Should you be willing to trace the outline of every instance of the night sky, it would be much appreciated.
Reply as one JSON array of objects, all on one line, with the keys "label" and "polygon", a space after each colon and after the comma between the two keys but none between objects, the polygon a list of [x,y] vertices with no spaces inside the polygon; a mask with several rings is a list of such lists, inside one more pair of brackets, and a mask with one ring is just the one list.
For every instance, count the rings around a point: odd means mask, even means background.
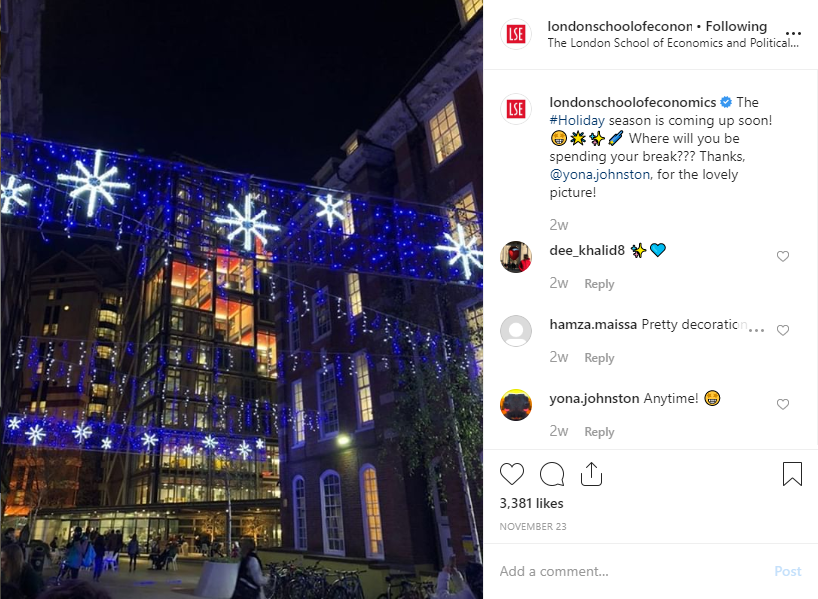
[{"label": "night sky", "polygon": [[47,0],[43,26],[43,80],[46,138],[81,145],[168,158],[174,151],[224,169],[306,183],[330,156],[341,156],[339,147],[356,128],[367,130],[459,21],[454,0],[312,2],[303,0],[234,0],[230,2],[160,0]]}]

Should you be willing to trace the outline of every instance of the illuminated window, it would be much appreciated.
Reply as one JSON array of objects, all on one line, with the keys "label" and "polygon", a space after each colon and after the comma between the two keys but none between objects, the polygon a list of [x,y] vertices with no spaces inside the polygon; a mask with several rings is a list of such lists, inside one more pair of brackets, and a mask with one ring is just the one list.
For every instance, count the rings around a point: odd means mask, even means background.
[{"label": "illuminated window", "polygon": [[88,404],[86,411],[87,416],[91,417],[92,415],[96,415],[105,416],[107,411],[105,405],[100,403],[92,403],[94,402]]},{"label": "illuminated window", "polygon": [[221,255],[217,259],[217,264],[216,268],[217,276],[217,286],[246,293],[253,293],[254,287],[254,276],[253,261],[239,258],[238,257]]},{"label": "illuminated window", "polygon": [[162,297],[164,286],[165,268],[160,268],[147,283],[146,298],[147,296],[146,307],[146,314],[148,315],[152,314],[162,301]]},{"label": "illuminated window", "polygon": [[483,353],[483,305],[481,300],[480,302],[467,307],[463,310],[463,316],[475,353],[475,360],[478,371],[482,375]]},{"label": "illuminated window", "polygon": [[321,477],[320,481],[321,487],[322,521],[323,529],[324,553],[335,555],[345,555],[343,516],[341,498],[341,484],[339,475],[333,471],[327,471]]},{"label": "illuminated window", "polygon": [[216,299],[216,334],[217,340],[248,346],[253,346],[255,342],[254,337],[254,308],[252,302],[235,299]]},{"label": "illuminated window", "polygon": [[212,306],[212,286],[208,269],[175,261],[172,267],[171,290],[171,299],[172,303],[203,310],[210,310]]},{"label": "illuminated window", "polygon": [[358,410],[359,426],[364,427],[372,425],[374,417],[373,412],[369,367],[365,352],[360,352],[354,355],[355,375],[355,384],[358,401]]},{"label": "illuminated window", "polygon": [[111,359],[112,355],[112,348],[108,346],[102,345],[96,345],[95,352],[97,358],[102,359]]},{"label": "illuminated window", "polygon": [[433,145],[436,164],[440,164],[462,146],[462,140],[455,110],[454,101],[450,101],[447,105],[430,120],[429,124],[431,139]]},{"label": "illuminated window", "polygon": [[371,465],[367,464],[361,470],[360,478],[364,528],[366,539],[367,557],[373,559],[384,559],[384,548],[376,471]]},{"label": "illuminated window", "polygon": [[[112,329],[105,327],[97,327],[96,332],[97,338],[104,341],[113,342],[116,340],[116,332]],[[56,335],[56,332],[52,333]]]},{"label": "illuminated window", "polygon": [[207,423],[208,409],[206,404],[200,403],[193,403],[193,425],[195,429],[202,430],[207,428]]},{"label": "illuminated window", "polygon": [[[163,424],[166,425],[179,425],[179,407],[176,401],[169,401],[164,405]],[[171,446],[165,445],[163,451],[163,462],[166,458],[167,452],[171,451]],[[166,466],[170,464],[162,464]]]},{"label": "illuminated window", "polygon": [[98,399],[107,399],[109,390],[109,386],[107,384],[93,383],[91,386],[91,397]]},{"label": "illuminated window", "polygon": [[466,22],[470,21],[477,13],[483,6],[483,0],[462,0],[463,11]]},{"label": "illuminated window", "polygon": [[359,145],[358,139],[356,138],[347,146],[346,151],[346,155],[348,156],[350,155],[358,149]]},{"label": "illuminated window", "polygon": [[99,322],[103,323],[107,323],[117,325],[119,320],[117,313],[110,310],[100,309]]},{"label": "illuminated window", "polygon": [[55,306],[46,306],[44,314],[42,336],[55,336],[58,334],[60,313],[61,306],[57,305]]},{"label": "illuminated window", "polygon": [[118,307],[121,306],[121,298],[117,295],[113,293],[104,293],[102,297],[102,303],[107,304]]},{"label": "illuminated window", "polygon": [[355,234],[355,227],[354,214],[351,195],[347,194],[344,199],[343,208],[343,213],[344,217],[341,221],[344,235],[348,236]]},{"label": "illuminated window", "polygon": [[276,337],[273,332],[259,331],[257,335],[256,355],[257,357],[257,371],[260,376],[272,378],[276,377]]},{"label": "illuminated window", "polygon": [[57,291],[56,289],[49,289],[48,294],[48,300],[55,300]]},{"label": "illuminated window", "polygon": [[165,382],[165,395],[169,397],[174,397],[178,394],[182,387],[181,378],[181,371],[176,368],[168,368],[166,373]]},{"label": "illuminated window", "polygon": [[336,390],[334,364],[329,364],[316,373],[320,416],[320,428],[322,438],[335,435],[339,432],[339,419]]},{"label": "illuminated window", "polygon": [[304,415],[303,389],[301,380],[296,380],[292,384],[293,407],[294,417],[293,421],[294,429],[293,437],[295,446],[303,444],[305,440]]},{"label": "illuminated window", "polygon": [[293,489],[295,548],[302,550],[307,550],[306,502],[305,483],[303,477],[297,476],[293,481]]},{"label": "illuminated window", "polygon": [[466,242],[474,238],[478,247],[482,245],[480,225],[473,193],[470,191],[452,203],[452,207],[448,212],[451,234],[455,235],[458,223],[462,227]]},{"label": "illuminated window", "polygon": [[314,294],[312,298],[312,307],[314,330],[314,340],[316,341],[328,335],[331,331],[332,326],[328,291],[328,287],[325,287]]},{"label": "illuminated window", "polygon": [[346,273],[347,306],[350,318],[354,318],[362,313],[362,300],[360,283],[360,279],[358,273]]}]

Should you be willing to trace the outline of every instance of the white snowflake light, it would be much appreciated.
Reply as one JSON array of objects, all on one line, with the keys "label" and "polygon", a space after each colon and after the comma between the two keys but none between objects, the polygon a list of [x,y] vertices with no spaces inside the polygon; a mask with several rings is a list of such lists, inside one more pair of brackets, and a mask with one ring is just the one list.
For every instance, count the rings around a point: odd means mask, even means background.
[{"label": "white snowflake light", "polygon": [[112,445],[112,440],[108,437],[107,437],[102,440],[101,445],[103,450],[106,450],[111,449]]},{"label": "white snowflake light", "polygon": [[342,199],[335,201],[330,193],[323,199],[317,196],[316,201],[324,208],[315,215],[319,217],[326,216],[328,226],[332,227],[334,223],[334,219],[344,220],[345,218],[343,211],[338,209],[343,208],[344,202]]},{"label": "white snowflake light", "polygon": [[264,449],[265,445],[264,441],[260,438],[259,437],[256,441],[256,448],[259,449]]},{"label": "white snowflake light", "polygon": [[156,435],[151,433],[145,432],[141,439],[143,446],[149,449],[157,445],[158,439]]},{"label": "white snowflake light", "polygon": [[72,433],[78,443],[81,443],[91,437],[92,431],[91,427],[87,425],[83,422],[81,422],[73,429]]},{"label": "white snowflake light", "polygon": [[30,184],[17,185],[18,179],[14,174],[8,178],[7,185],[0,185],[1,193],[3,200],[0,210],[3,214],[12,214],[12,203],[15,203],[22,207],[27,206],[27,202],[22,199],[22,195],[33,188]]},{"label": "white snowflake light", "polygon": [[483,268],[482,262],[477,257],[483,255],[483,251],[476,249],[476,238],[473,237],[467,241],[465,239],[465,234],[460,223],[457,226],[457,239],[447,233],[444,234],[446,240],[452,244],[448,246],[443,245],[435,246],[436,250],[444,251],[455,254],[449,260],[450,266],[459,260],[462,261],[462,266],[465,278],[470,280],[471,274],[471,263],[481,269]]},{"label": "white snowflake light", "polygon": [[35,446],[45,438],[45,432],[39,424],[38,424],[33,427],[29,428],[29,430],[25,433],[32,445]]},{"label": "white snowflake light", "polygon": [[194,446],[189,443],[183,447],[182,451],[184,455],[189,456],[193,454],[194,452]]},{"label": "white snowflake light", "polygon": [[242,442],[238,448],[238,452],[241,454],[243,459],[246,460],[248,456],[252,453],[252,449],[246,441],[242,441]]},{"label": "white snowflake light", "polygon": [[257,195],[247,193],[245,197],[244,215],[240,214],[232,204],[228,204],[228,210],[235,216],[219,216],[215,218],[215,223],[232,225],[236,227],[232,232],[228,234],[227,239],[231,241],[242,232],[244,232],[244,250],[249,251],[252,246],[253,236],[257,237],[265,246],[268,241],[260,232],[266,230],[278,231],[282,230],[278,226],[264,223],[258,221],[267,214],[267,210],[262,210],[253,217],[252,210],[252,201]]},{"label": "white snowflake light", "polygon": [[13,417],[8,420],[8,424],[9,428],[13,430],[17,430],[19,429],[22,422],[22,419],[16,416]]},{"label": "white snowflake light", "polygon": [[212,450],[213,449],[218,445],[218,441],[212,436],[208,435],[204,438],[203,443],[207,448]]},{"label": "white snowflake light", "polygon": [[88,203],[87,215],[90,219],[94,214],[98,195],[101,195],[111,206],[115,204],[113,196],[108,191],[116,189],[130,189],[130,184],[123,182],[109,181],[108,179],[117,173],[117,167],[112,167],[103,173],[100,172],[102,154],[101,150],[97,150],[95,155],[94,169],[91,173],[79,159],[74,163],[83,176],[63,174],[58,174],[58,181],[77,183],[77,187],[69,194],[71,198],[76,198],[84,193],[88,193],[87,199]]}]

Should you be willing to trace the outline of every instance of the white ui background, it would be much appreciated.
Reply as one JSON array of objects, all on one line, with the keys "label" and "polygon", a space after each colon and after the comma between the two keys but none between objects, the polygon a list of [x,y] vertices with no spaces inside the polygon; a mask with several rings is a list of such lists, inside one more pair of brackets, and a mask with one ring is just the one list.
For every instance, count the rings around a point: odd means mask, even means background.
[{"label": "white ui background", "polygon": [[[816,32],[806,31],[814,11],[791,1],[749,9],[738,2],[714,12],[704,3],[661,9],[655,4],[590,2],[582,5],[506,1],[486,7],[484,146],[485,150],[485,470],[484,531],[486,596],[539,596],[552,592],[579,598],[605,591],[614,597],[818,596],[818,85]],[[692,22],[719,21],[768,23],[767,37],[785,38],[784,31],[802,30],[797,50],[553,50],[547,37],[732,39],[720,34],[548,34],[548,22]],[[602,126],[603,146],[555,146],[550,142],[553,131],[591,133],[592,126],[550,124],[552,115],[605,117],[772,117],[772,125],[750,127]],[[754,330],[696,332],[677,330],[562,331],[550,329],[550,321],[641,320],[740,321]],[[550,108],[550,99],[594,98],[716,99],[731,96],[731,108],[639,109]],[[551,162],[550,154],[672,152],[696,150],[694,163],[636,163]],[[555,182],[549,176],[554,167],[569,171],[628,170],[652,172],[653,181]],[[629,133],[721,135],[721,145],[631,144]],[[499,263],[501,247],[514,239],[531,246],[533,263],[525,274],[507,274]],[[500,396],[516,387],[533,397],[533,413],[523,422],[509,422],[499,413]],[[633,405],[550,405],[550,395],[638,395],[643,403]],[[500,324],[510,315],[526,316],[533,328],[532,340],[523,347],[508,347],[500,338]],[[655,181],[658,171],[739,171],[735,181]],[[625,245],[625,257],[552,257],[553,247]],[[524,50],[510,51],[501,41],[502,24],[514,18],[528,22],[530,39]],[[514,127],[502,118],[502,101],[513,93],[528,98],[528,120]],[[599,577],[529,577],[529,568],[598,568]],[[698,394],[698,404],[658,406],[644,403],[644,395]],[[565,486],[545,486],[538,473],[545,462],[559,462],[565,471]],[[564,508],[500,509],[502,499],[563,501]],[[555,187],[596,188],[596,198],[549,198]],[[803,463],[803,486],[783,483],[783,462]],[[701,162],[701,151],[742,153],[745,162]],[[499,475],[502,463],[522,464],[526,473],[513,487]],[[663,256],[631,257],[631,245],[665,243]],[[501,523],[552,523],[555,531],[501,530]],[[581,475],[592,461],[602,486],[582,486]],[[615,282],[612,292],[586,289],[585,280]],[[616,356],[610,366],[586,362],[584,354]],[[722,395],[718,407],[704,405],[704,394],[712,388]],[[525,567],[525,577],[500,576],[501,567]],[[760,101],[757,109],[738,108],[738,95]],[[586,429],[615,431],[610,439],[586,436]],[[551,219],[569,223],[568,230],[551,231]],[[613,148],[607,142],[621,128],[625,135]],[[568,281],[568,288],[552,289],[552,277]],[[567,363],[551,362],[552,352],[569,355]],[[724,144],[724,134],[739,135],[739,144]],[[784,578],[776,566],[801,574]]]}]

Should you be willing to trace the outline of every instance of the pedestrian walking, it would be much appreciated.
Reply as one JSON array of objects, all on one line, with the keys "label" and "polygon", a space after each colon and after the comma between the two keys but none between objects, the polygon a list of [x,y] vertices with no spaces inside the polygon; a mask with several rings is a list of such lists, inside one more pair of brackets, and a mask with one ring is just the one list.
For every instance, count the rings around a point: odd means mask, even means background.
[{"label": "pedestrian walking", "polygon": [[128,544],[127,549],[128,554],[129,558],[129,572],[136,570],[136,566],[137,558],[139,554],[139,543],[136,534],[133,534]]},{"label": "pedestrian walking", "polygon": [[239,568],[236,585],[231,599],[264,599],[263,588],[267,580],[262,573],[261,562],[258,556],[255,552],[256,545],[253,539],[243,539],[240,544],[242,557]]},{"label": "pedestrian walking", "polygon": [[79,570],[82,566],[90,547],[89,541],[83,534],[82,530],[79,526],[74,529],[72,537],[67,546],[66,565],[69,568],[71,579],[77,579],[79,574]]}]

